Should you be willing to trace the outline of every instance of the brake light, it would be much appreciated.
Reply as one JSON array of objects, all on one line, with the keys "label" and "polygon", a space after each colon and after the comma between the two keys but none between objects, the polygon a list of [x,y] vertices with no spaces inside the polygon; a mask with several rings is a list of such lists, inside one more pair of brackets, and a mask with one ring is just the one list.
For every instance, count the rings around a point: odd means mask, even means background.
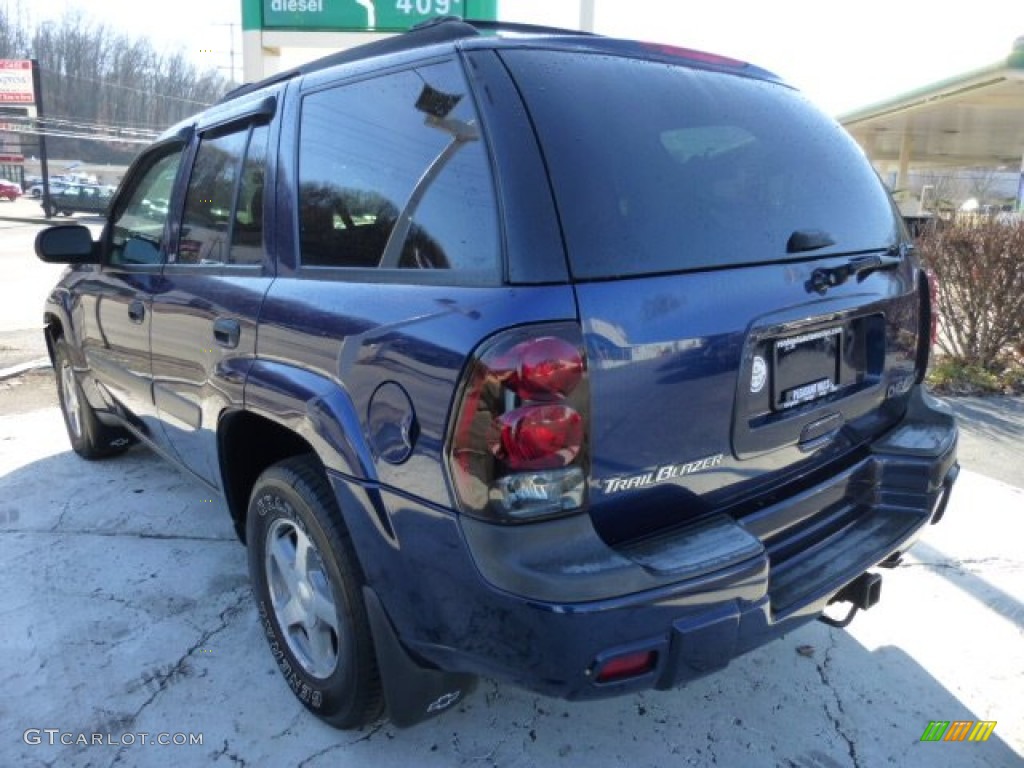
[{"label": "brake light", "polygon": [[583,374],[583,359],[578,350],[566,340],[554,337],[545,337],[520,343],[511,350],[505,364],[512,369],[508,384],[521,398],[534,400],[553,399],[565,396],[577,387]]},{"label": "brake light", "polygon": [[467,370],[454,415],[448,450],[448,465],[460,509],[468,514],[505,522],[522,521],[577,511],[583,507],[585,485],[587,422],[589,403],[585,360],[579,328],[574,324],[554,324],[504,332],[483,345]]},{"label": "brake light", "polygon": [[742,68],[749,66],[746,62],[719,55],[692,49],[664,44],[644,42],[641,46],[651,51],[663,55],[721,67]]},{"label": "brake light", "polygon": [[492,453],[514,470],[559,468],[571,464],[579,454],[583,437],[582,416],[572,408],[564,405],[529,405],[504,414],[496,420],[489,441]]}]

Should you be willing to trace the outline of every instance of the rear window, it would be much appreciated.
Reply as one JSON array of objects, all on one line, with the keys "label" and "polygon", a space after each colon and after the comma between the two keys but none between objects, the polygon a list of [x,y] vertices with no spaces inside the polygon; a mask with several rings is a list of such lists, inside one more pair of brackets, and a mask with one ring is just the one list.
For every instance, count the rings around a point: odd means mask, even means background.
[{"label": "rear window", "polygon": [[[899,230],[891,203],[873,169],[844,130],[795,91],[779,84],[686,67],[604,55],[546,51],[505,51],[503,55],[517,81],[536,126],[550,172],[575,278],[601,278],[728,266],[878,249],[894,243]],[[834,244],[808,252],[786,253],[790,237],[797,231],[823,231]]]}]

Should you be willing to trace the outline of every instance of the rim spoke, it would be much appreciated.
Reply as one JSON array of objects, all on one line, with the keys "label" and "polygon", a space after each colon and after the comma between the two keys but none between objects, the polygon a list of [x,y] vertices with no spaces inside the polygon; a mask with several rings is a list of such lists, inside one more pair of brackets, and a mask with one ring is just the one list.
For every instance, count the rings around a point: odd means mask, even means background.
[{"label": "rim spoke", "polygon": [[337,655],[332,641],[333,632],[327,627],[322,624],[318,623],[316,627],[308,630],[308,636],[310,652],[314,665],[321,670],[330,670],[334,667]]},{"label": "rim spoke", "polygon": [[308,555],[311,548],[311,543],[309,538],[302,532],[296,529],[296,535],[294,565],[295,572],[302,578],[306,578],[308,566]]},{"label": "rim spoke", "polygon": [[288,535],[275,536],[270,548],[270,555],[283,582],[283,586],[289,598],[297,597],[299,576],[295,568],[295,560],[296,554],[295,547]]},{"label": "rim spoke", "polygon": [[281,623],[286,629],[290,629],[297,625],[307,625],[309,617],[297,595],[292,595],[283,606],[279,612]]},{"label": "rim spoke", "polygon": [[325,593],[320,585],[314,583],[313,586],[314,595],[312,607],[313,613],[319,621],[321,623],[329,627],[337,634],[338,628],[337,612],[334,603],[329,594]]},{"label": "rim spoke", "polygon": [[80,417],[80,406],[75,385],[73,371],[69,363],[65,363],[62,367],[61,374],[65,409],[71,429],[76,437],[81,434]]}]

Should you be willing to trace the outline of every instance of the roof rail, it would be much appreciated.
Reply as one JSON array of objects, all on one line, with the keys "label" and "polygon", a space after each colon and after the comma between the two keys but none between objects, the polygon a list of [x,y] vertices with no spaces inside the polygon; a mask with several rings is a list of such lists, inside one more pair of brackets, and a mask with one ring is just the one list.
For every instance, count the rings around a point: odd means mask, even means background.
[{"label": "roof rail", "polygon": [[289,80],[298,76],[337,65],[446,42],[477,36],[482,32],[499,32],[504,31],[524,34],[551,35],[592,36],[592,33],[577,30],[513,22],[465,19],[455,16],[440,16],[418,24],[405,33],[368,43],[335,53],[253,83],[244,84],[227,93],[218,103],[224,103],[271,85]]},{"label": "roof rail", "polygon": [[457,17],[447,16],[433,19],[417,25],[405,33],[374,41],[335,53],[253,83],[247,83],[227,93],[218,103],[224,103],[265,87],[337,65],[405,51],[479,35],[477,28]]},{"label": "roof rail", "polygon": [[[462,19],[464,23],[471,26],[480,31],[505,31],[526,34],[539,34],[570,36],[595,36],[595,33],[572,29],[506,21]],[[442,17],[446,19],[458,17]]]}]

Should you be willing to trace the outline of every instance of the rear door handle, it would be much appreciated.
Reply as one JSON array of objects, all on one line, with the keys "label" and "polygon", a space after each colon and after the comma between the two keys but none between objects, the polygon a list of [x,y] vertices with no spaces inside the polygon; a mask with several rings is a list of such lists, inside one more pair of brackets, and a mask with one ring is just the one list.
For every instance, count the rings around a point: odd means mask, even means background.
[{"label": "rear door handle", "polygon": [[214,321],[213,332],[216,341],[220,346],[228,348],[237,348],[240,336],[240,326],[237,320],[230,318],[221,318]]},{"label": "rear door handle", "polygon": [[134,300],[129,304],[128,311],[129,319],[136,324],[140,324],[144,321],[145,315],[145,306],[142,301]]}]

